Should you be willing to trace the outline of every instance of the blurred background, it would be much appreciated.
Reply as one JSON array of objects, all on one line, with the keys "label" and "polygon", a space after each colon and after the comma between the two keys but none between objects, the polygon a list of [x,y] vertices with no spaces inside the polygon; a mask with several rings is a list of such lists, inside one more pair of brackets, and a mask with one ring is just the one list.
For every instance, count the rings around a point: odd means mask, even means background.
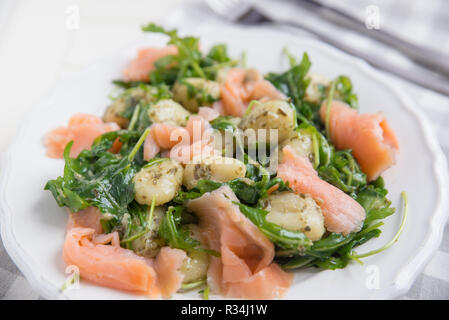
[{"label": "blurred background", "polygon": [[[176,27],[204,28],[211,24],[233,23],[219,17],[216,13],[221,8],[215,7],[215,12],[201,0],[0,0],[0,112],[0,153],[5,150],[16,134],[22,120],[31,108],[46,97],[57,82],[98,59],[120,49],[142,37],[140,28],[142,24],[152,21]],[[345,49],[351,53],[372,59],[376,67],[402,74],[399,78],[390,72],[384,72],[400,89],[408,93],[429,117],[445,154],[449,157],[449,97],[442,92],[449,92],[448,68],[449,58],[449,1],[437,0],[255,0],[252,6],[271,18],[300,24],[300,29],[275,23],[272,27],[295,33],[301,37],[315,37]],[[440,249],[404,299],[449,299],[449,227],[446,226],[445,235]],[[0,242],[0,298],[17,299],[39,299],[10,259]],[[441,93],[422,87],[422,82],[436,89]],[[227,18],[238,18],[228,13]],[[237,9],[234,13],[245,14]]]}]

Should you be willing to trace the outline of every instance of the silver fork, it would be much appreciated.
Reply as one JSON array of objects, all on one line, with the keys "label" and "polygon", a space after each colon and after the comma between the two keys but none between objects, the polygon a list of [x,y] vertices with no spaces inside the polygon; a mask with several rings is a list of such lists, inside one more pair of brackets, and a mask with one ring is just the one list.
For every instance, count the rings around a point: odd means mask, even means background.
[{"label": "silver fork", "polygon": [[449,80],[433,73],[427,69],[416,66],[416,70],[412,70],[393,64],[378,56],[365,52],[359,50],[346,44],[338,39],[338,37],[331,37],[317,29],[313,29],[299,21],[280,20],[270,17],[268,13],[263,13],[257,9],[252,5],[252,1],[244,0],[205,0],[209,7],[218,15],[227,20],[238,23],[247,24],[272,23],[299,28],[314,35],[323,41],[351,55],[361,58],[373,66],[402,78],[418,85],[443,94],[449,97]]}]

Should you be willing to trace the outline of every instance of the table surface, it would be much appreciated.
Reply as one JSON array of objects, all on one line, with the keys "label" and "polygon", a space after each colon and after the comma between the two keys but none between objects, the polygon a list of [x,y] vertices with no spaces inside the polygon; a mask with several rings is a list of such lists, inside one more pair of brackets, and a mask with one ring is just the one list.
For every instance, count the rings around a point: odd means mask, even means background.
[{"label": "table surface", "polygon": [[[94,1],[82,0],[2,0],[0,4],[0,77],[1,99],[0,110],[7,116],[0,117],[0,153],[4,151],[16,134],[20,122],[34,105],[45,98],[59,79],[79,70],[91,62],[123,47],[140,36],[139,26],[148,21],[161,21],[178,6],[192,0],[166,0],[162,1],[148,0],[98,0]],[[446,225],[442,246],[408,293],[403,299],[449,299],[449,226]],[[0,241],[0,299],[35,299],[39,298],[9,257]],[[438,119],[439,126],[435,128],[437,132],[445,154],[449,156],[449,108],[449,99],[441,97],[410,85],[409,92],[427,110],[431,120]],[[80,19],[76,19],[78,12]]]}]

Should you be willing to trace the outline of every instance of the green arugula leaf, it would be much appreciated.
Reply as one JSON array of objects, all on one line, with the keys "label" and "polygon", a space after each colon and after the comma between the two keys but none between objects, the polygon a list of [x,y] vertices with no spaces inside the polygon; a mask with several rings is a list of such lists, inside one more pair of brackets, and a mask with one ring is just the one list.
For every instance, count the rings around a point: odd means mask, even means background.
[{"label": "green arugula leaf", "polygon": [[192,83],[185,79],[182,79],[178,81],[179,83],[186,86],[187,90],[187,94],[189,98],[195,98],[200,105],[213,103],[214,102],[218,99],[214,97],[208,93],[208,90],[202,87],[198,87],[192,84]]},{"label": "green arugula leaf", "polygon": [[311,63],[307,54],[308,53],[304,53],[301,62],[295,65],[287,71],[279,74],[273,73],[269,73],[265,78],[269,81],[280,91],[290,98],[296,109],[299,114],[307,119],[311,120],[313,116],[313,112],[309,104],[304,103],[303,99],[305,95],[305,92],[310,81],[306,76],[311,66]]},{"label": "green arugula leaf", "polygon": [[159,234],[170,246],[170,247],[182,249],[193,249],[200,245],[199,241],[194,239],[189,236],[187,231],[179,227],[181,220],[181,214],[184,209],[182,206],[177,206],[175,207],[170,207],[166,213],[159,229]]},{"label": "green arugula leaf", "polygon": [[142,27],[143,31],[147,32],[162,33],[169,37],[169,44],[175,45],[179,53],[174,56],[167,56],[160,59],[155,62],[155,70],[150,73],[151,84],[160,84],[173,85],[175,82],[185,78],[199,77],[204,79],[215,80],[217,72],[221,69],[225,67],[236,65],[239,61],[234,61],[229,58],[227,54],[227,50],[225,45],[221,44],[213,46],[208,54],[204,55],[199,48],[199,38],[189,36],[183,37],[179,36],[177,30],[167,30],[160,26],[152,23]]},{"label": "green arugula leaf", "polygon": [[340,189],[354,197],[356,197],[357,193],[367,184],[366,175],[361,170],[350,150],[341,150],[332,153],[331,160],[327,166],[322,166],[318,168],[318,173],[322,179],[334,185]]},{"label": "green arugula leaf", "polygon": [[113,80],[112,83],[118,87],[124,89],[128,89],[138,87],[142,85],[147,85],[147,83],[142,81],[129,81],[117,80]]},{"label": "green arugula leaf", "polygon": [[372,185],[368,185],[359,192],[356,199],[363,206],[365,210],[367,215],[364,224],[368,225],[376,220],[383,219],[391,215],[395,212],[395,208],[390,208],[391,201],[386,198],[386,189],[373,187]]},{"label": "green arugula leaf", "polygon": [[158,231],[159,235],[170,247],[184,250],[189,251],[195,250],[204,252],[210,255],[216,256],[220,256],[220,253],[213,250],[206,249],[200,247],[201,243],[197,240],[191,237],[190,236],[188,231],[185,226],[181,225],[181,216],[184,210],[184,206],[170,206],[167,211],[161,224]]},{"label": "green arugula leaf", "polygon": [[133,148],[122,150],[120,154],[113,154],[107,151],[111,147],[113,142],[118,138],[123,142],[129,142],[135,134],[125,131],[117,131],[104,134],[95,140],[90,150],[83,150],[77,158],[70,158],[70,152],[73,142],[68,143],[64,151],[65,168],[63,177],[48,181],[44,189],[51,191],[59,206],[67,206],[73,213],[93,205],[103,213],[119,217],[128,212],[127,207],[134,199],[134,185],[132,180],[139,166],[133,160],[148,132],[144,133]]},{"label": "green arugula leaf", "polygon": [[343,75],[339,75],[334,81],[336,86],[335,89],[335,94],[334,98],[338,100],[344,101],[346,103],[352,108],[354,109],[358,109],[358,100],[357,96],[353,91],[352,83],[349,77]]}]

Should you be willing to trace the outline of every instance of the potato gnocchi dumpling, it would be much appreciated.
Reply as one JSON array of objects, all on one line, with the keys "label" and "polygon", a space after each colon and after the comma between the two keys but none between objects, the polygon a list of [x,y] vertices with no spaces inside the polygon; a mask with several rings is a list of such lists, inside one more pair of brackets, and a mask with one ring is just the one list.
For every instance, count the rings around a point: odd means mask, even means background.
[{"label": "potato gnocchi dumpling", "polygon": [[306,89],[304,100],[317,104],[321,103],[326,93],[326,87],[332,82],[327,78],[319,74],[309,72],[306,76],[306,79],[310,79],[310,82]]},{"label": "potato gnocchi dumpling", "polygon": [[148,111],[149,120],[153,123],[166,123],[175,126],[185,126],[190,115],[190,112],[188,111],[178,103],[170,99],[165,99],[159,101],[151,106]]},{"label": "potato gnocchi dumpling", "polygon": [[[306,132],[303,130],[296,131],[294,135],[286,140],[283,141],[280,146],[281,151],[283,147],[288,146],[292,147],[295,152],[299,155],[308,158],[313,164],[314,160],[313,139],[311,134]],[[280,152],[279,155],[280,159],[278,160],[282,161],[283,152]]]},{"label": "potato gnocchi dumpling", "polygon": [[248,108],[239,125],[242,130],[255,129],[258,142],[265,141],[270,142],[270,137],[269,132],[261,136],[257,129],[278,129],[278,142],[281,142],[287,139],[292,133],[296,126],[296,113],[291,104],[284,100],[271,100],[264,102],[253,102]]},{"label": "potato gnocchi dumpling", "polygon": [[199,180],[205,179],[220,182],[227,182],[237,178],[241,178],[245,177],[246,171],[246,167],[244,163],[237,159],[213,155],[215,156],[204,157],[193,160],[186,165],[183,178],[183,185],[188,189],[195,187]]},{"label": "potato gnocchi dumpling", "polygon": [[177,162],[167,158],[160,162],[153,163],[146,167],[143,167],[133,178],[135,190],[135,198],[138,203],[141,204],[151,205],[153,197],[155,198],[155,205],[159,206],[168,202],[174,198],[178,191],[182,183],[183,175],[183,167]]},{"label": "potato gnocchi dumpling", "polygon": [[106,110],[103,116],[104,122],[114,122],[118,124],[121,128],[127,128],[128,126],[129,120],[123,116],[123,114],[127,108],[137,105],[139,102],[148,103],[154,102],[155,98],[156,89],[150,86],[141,85],[135,88],[130,88],[125,91],[115,100],[111,104]]},{"label": "potato gnocchi dumpling", "polygon": [[[180,268],[180,272],[184,275],[183,283],[187,283],[199,281],[206,278],[209,264],[209,257],[207,253],[201,251],[195,250],[187,252],[187,256],[184,261]],[[194,239],[200,241],[200,235],[198,225],[190,224],[185,226],[189,232],[189,235]]]},{"label": "potato gnocchi dumpling", "polygon": [[212,106],[213,102],[220,98],[220,86],[217,82],[200,78],[187,78],[182,80],[182,82],[176,82],[173,88],[173,99],[183,105],[187,109],[191,112],[196,113],[200,106]]},{"label": "potato gnocchi dumpling", "polygon": [[229,70],[229,68],[223,68],[219,70],[218,70],[216,75],[216,79],[215,80],[221,85],[225,83],[227,78],[227,74]]},{"label": "potato gnocchi dumpling", "polygon": [[160,249],[164,244],[163,240],[159,238],[158,234],[158,230],[166,211],[166,208],[162,206],[158,207],[155,207],[153,213],[153,217],[149,231],[142,236],[136,239],[132,243],[132,248],[137,254],[148,258],[152,258],[156,256]]},{"label": "potato gnocchi dumpling", "polygon": [[277,224],[288,230],[304,232],[307,237],[313,241],[319,240],[323,235],[325,231],[324,222],[324,218],[320,208],[317,204],[311,197],[297,194],[289,191],[286,191],[269,195],[264,203],[264,209],[270,212],[266,216],[267,221]]}]

